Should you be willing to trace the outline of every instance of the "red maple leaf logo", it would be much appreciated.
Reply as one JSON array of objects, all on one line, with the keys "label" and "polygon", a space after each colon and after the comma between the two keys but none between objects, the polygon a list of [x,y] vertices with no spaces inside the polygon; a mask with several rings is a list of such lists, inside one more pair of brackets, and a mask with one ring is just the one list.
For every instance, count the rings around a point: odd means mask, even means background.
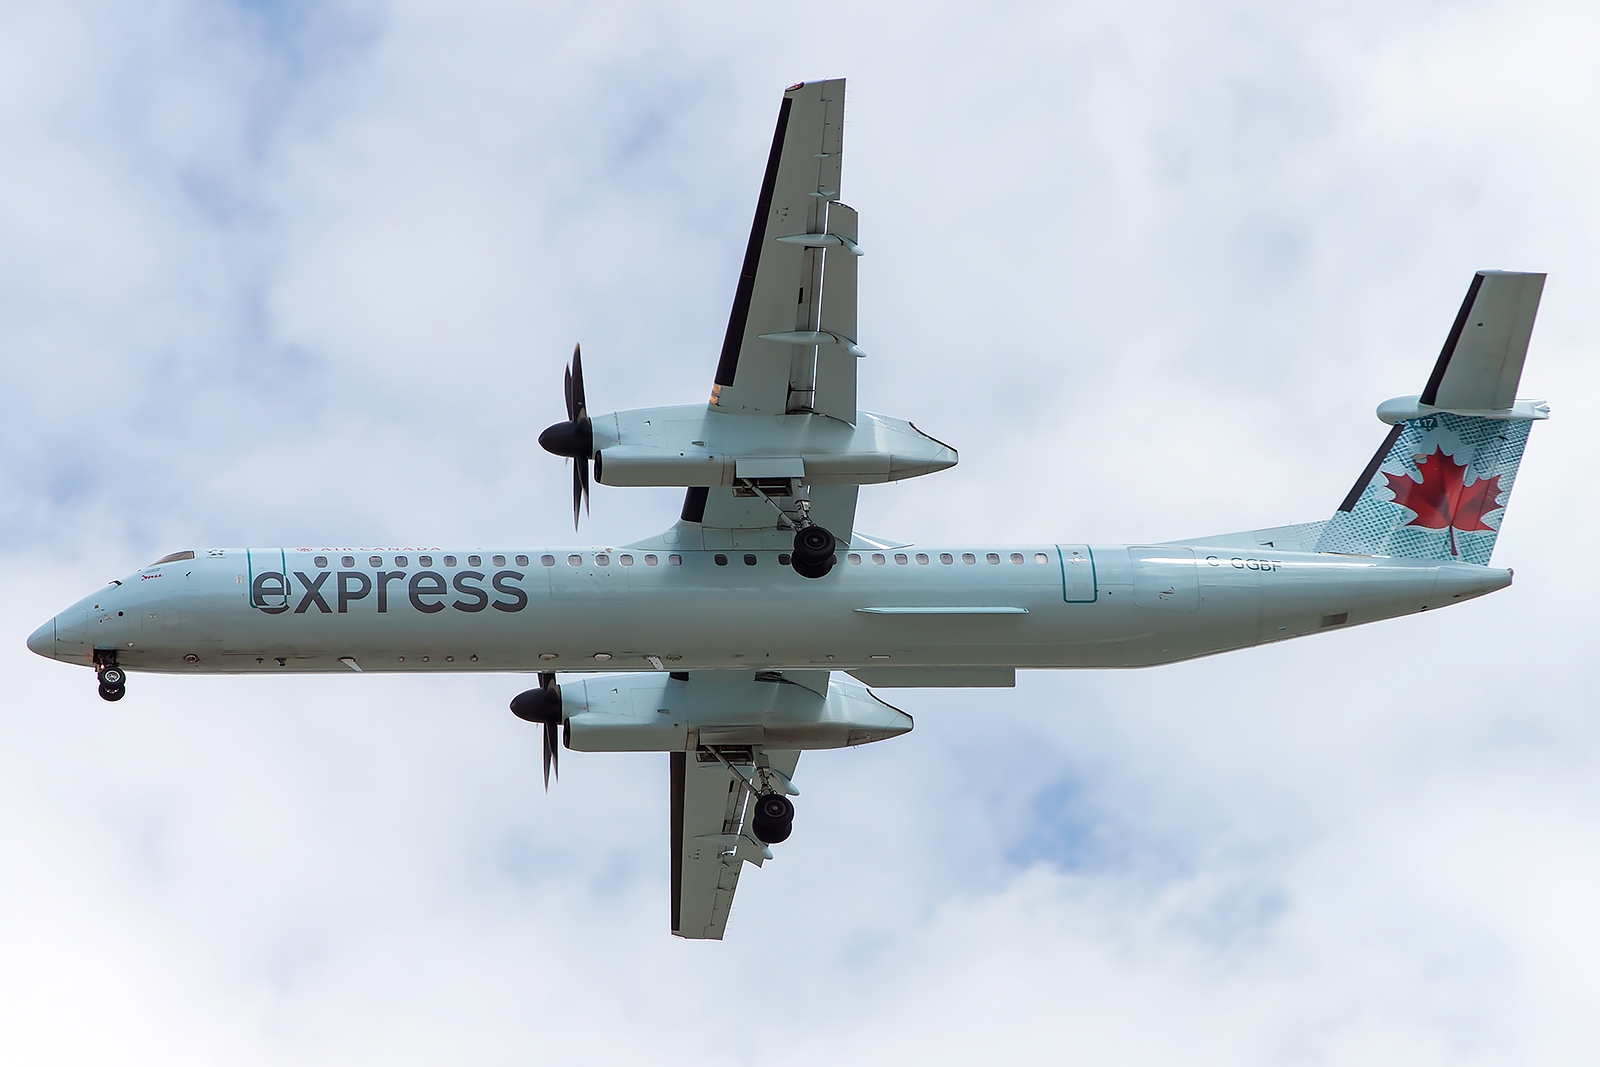
[{"label": "red maple leaf logo", "polygon": [[1458,556],[1454,535],[1456,531],[1482,531],[1495,529],[1482,522],[1483,515],[1502,507],[1496,501],[1501,492],[1499,476],[1480,478],[1469,487],[1464,484],[1465,465],[1457,463],[1439,447],[1433,453],[1416,464],[1423,480],[1419,483],[1407,475],[1384,474],[1394,495],[1394,502],[1414,512],[1416,516],[1405,525],[1436,529],[1448,529],[1451,555]]}]

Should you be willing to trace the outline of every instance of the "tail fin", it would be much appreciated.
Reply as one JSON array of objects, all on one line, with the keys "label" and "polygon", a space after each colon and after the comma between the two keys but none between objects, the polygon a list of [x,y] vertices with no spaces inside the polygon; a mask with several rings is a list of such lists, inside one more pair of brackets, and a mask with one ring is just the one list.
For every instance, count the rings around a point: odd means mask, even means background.
[{"label": "tail fin", "polygon": [[1394,556],[1488,564],[1500,528],[1532,421],[1549,417],[1543,401],[1516,401],[1515,396],[1546,275],[1482,270],[1476,274],[1422,395],[1385,401],[1377,415],[1393,428],[1320,536],[1317,551]]}]

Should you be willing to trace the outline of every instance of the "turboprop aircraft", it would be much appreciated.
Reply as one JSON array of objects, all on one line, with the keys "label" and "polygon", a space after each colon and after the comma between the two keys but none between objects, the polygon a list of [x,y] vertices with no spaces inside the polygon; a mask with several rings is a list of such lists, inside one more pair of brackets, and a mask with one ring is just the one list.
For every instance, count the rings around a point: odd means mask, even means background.
[{"label": "turboprop aircraft", "polygon": [[27,643],[39,655],[96,669],[102,698],[121,700],[128,671],[207,673],[538,671],[538,685],[511,700],[513,713],[543,727],[545,787],[561,750],[668,752],[672,932],[684,938],[722,938],[742,866],[764,864],[793,829],[796,763],[802,751],[861,745],[908,733],[913,720],[875,695],[875,687],[1011,687],[1018,669],[1138,667],[1169,663],[1448,606],[1510,585],[1512,572],[1488,566],[1532,421],[1549,417],[1546,403],[1515,398],[1545,275],[1478,271],[1422,391],[1378,406],[1388,434],[1329,519],[1162,544],[916,544],[871,537],[854,528],[859,487],[928,475],[955,465],[957,451],[906,421],[857,408],[857,213],[840,200],[844,81],[796,84],[784,93],[709,402],[590,415],[578,351],[566,373],[567,418],[541,434],[541,445],[572,462],[574,521],[589,498],[590,478],[609,486],[676,486],[686,489],[680,520],[664,533],[619,547],[224,548],[175,552],[85,597],[39,628]]}]

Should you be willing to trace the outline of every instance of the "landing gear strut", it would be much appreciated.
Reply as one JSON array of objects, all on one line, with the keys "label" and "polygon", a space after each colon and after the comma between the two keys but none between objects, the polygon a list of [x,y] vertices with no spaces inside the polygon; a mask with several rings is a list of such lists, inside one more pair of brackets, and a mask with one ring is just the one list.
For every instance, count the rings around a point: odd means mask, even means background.
[{"label": "landing gear strut", "polygon": [[125,695],[126,677],[125,671],[116,664],[115,653],[103,654],[97,650],[95,654],[95,664],[99,681],[98,691],[102,699],[112,702],[118,701]]}]

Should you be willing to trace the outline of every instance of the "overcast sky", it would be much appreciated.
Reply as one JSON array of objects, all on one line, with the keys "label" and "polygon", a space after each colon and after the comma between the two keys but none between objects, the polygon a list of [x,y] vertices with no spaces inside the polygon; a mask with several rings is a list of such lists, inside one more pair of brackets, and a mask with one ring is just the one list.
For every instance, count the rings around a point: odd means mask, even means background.
[{"label": "overcast sky", "polygon": [[[1595,712],[1596,253],[1600,240],[1600,23],[1578,4],[557,4],[61,2],[0,4],[0,597],[0,1060],[33,1064],[656,1063],[1559,1064],[1600,1058],[1600,729]],[[1521,394],[1549,398],[1555,417],[1536,427],[1494,561],[1518,572],[1511,590],[1443,612],[1155,671],[1024,675],[1013,691],[894,693],[916,732],[860,751],[806,755],[794,836],[764,870],[746,869],[724,943],[669,937],[666,757],[568,754],[559,788],[541,791],[538,733],[505,710],[523,677],[133,678],[121,704],[100,702],[90,674],[27,654],[27,632],[82,594],[175,548],[346,543],[572,544],[566,471],[534,438],[561,413],[561,366],[581,339],[593,410],[701,401],[709,387],[782,89],[795,80],[848,77],[843,197],[861,212],[861,401],[959,447],[961,466],[928,480],[863,490],[859,529],[917,542],[1154,541],[1328,517],[1383,435],[1373,405],[1420,389],[1476,268],[1550,272]],[[667,527],[680,494],[598,487],[583,541],[615,545]]]}]

